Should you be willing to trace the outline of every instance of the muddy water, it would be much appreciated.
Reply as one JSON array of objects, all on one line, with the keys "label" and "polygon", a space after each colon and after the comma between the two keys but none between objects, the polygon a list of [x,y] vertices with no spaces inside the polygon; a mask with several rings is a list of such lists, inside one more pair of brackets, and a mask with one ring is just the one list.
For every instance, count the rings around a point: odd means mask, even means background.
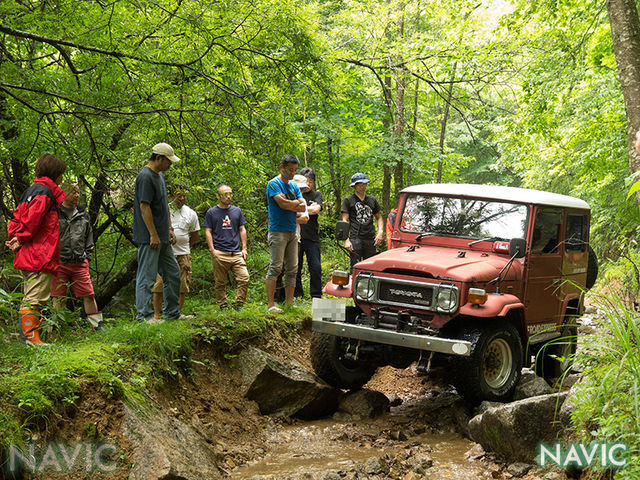
[{"label": "muddy water", "polygon": [[427,469],[427,479],[472,479],[492,478],[491,473],[483,463],[469,459],[468,451],[476,445],[457,433],[440,431],[406,435],[402,440],[394,440],[392,432],[400,432],[413,420],[405,414],[412,409],[404,407],[374,420],[361,420],[342,422],[329,419],[274,428],[270,433],[269,450],[262,458],[234,469],[229,478],[259,478],[270,479],[303,478],[323,479],[328,472],[349,472],[365,464],[372,458],[406,456],[409,449],[413,452],[426,453],[433,461],[433,466]]}]

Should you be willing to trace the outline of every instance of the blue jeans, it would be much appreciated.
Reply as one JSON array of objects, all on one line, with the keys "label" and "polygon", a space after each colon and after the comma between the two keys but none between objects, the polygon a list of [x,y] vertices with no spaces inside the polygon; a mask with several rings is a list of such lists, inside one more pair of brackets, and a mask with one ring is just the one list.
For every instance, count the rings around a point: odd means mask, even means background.
[{"label": "blue jeans", "polygon": [[314,241],[302,239],[299,244],[298,269],[296,280],[296,284],[294,296],[299,297],[303,296],[302,276],[303,260],[305,253],[309,270],[310,282],[310,296],[313,298],[322,298],[322,283],[321,260],[321,243]]},{"label": "blue jeans", "polygon": [[352,270],[355,264],[359,262],[377,254],[376,248],[374,244],[374,238],[368,239],[350,238],[352,244],[353,250],[350,255],[350,265]]},{"label": "blue jeans", "polygon": [[149,244],[142,244],[138,246],[138,266],[136,278],[136,308],[137,312],[136,319],[140,321],[145,321],[153,317],[154,309],[149,305],[152,297],[152,288],[159,273],[163,281],[164,308],[163,313],[165,318],[170,320],[179,318],[180,314],[179,304],[180,278],[180,269],[170,244],[162,243],[160,249],[152,249]]}]

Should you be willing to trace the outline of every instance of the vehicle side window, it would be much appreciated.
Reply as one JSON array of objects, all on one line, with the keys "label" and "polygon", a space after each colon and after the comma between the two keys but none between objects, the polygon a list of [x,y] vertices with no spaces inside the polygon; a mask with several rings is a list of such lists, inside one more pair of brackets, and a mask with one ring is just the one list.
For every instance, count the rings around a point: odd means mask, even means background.
[{"label": "vehicle side window", "polygon": [[535,220],[532,241],[531,253],[552,254],[558,252],[558,247],[562,222],[562,216],[560,210],[547,209],[538,209]]},{"label": "vehicle side window", "polygon": [[566,252],[585,252],[587,248],[587,236],[588,220],[586,215],[574,215],[570,214],[567,218],[567,225],[565,234],[566,248]]}]

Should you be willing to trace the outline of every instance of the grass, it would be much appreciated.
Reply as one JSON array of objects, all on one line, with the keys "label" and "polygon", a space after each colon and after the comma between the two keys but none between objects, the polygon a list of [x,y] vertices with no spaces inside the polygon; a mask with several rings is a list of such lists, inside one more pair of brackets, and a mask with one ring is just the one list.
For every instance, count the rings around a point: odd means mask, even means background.
[{"label": "grass", "polygon": [[[602,318],[598,319],[599,328],[597,334],[584,337],[585,342],[583,350],[577,354],[577,362],[584,367],[583,388],[578,391],[576,399],[577,406],[572,416],[577,435],[585,442],[593,441],[615,443],[622,442],[628,446],[628,465],[616,473],[616,478],[625,479],[640,479],[640,345],[640,317],[637,312],[625,308],[621,299],[607,296],[592,296],[592,300],[598,305]],[[599,471],[602,477],[608,476],[610,472]]]},{"label": "grass", "polygon": [[193,344],[201,341],[211,346],[212,352],[232,356],[246,343],[276,328],[288,334],[295,329],[297,319],[310,316],[310,307],[295,307],[287,309],[284,315],[273,317],[265,315],[264,305],[250,304],[238,311],[221,311],[214,307],[190,321],[176,321],[155,325],[142,324],[129,320],[110,320],[111,325],[101,332],[92,334],[88,326],[77,329],[82,322],[73,314],[66,313],[66,321],[71,323],[62,326],[54,345],[47,348],[33,348],[14,341],[1,343],[0,351],[0,444],[22,444],[29,431],[44,429],[53,413],[76,401],[84,385],[97,385],[107,398],[143,399],[142,391],[171,380],[180,375],[189,376],[193,373]]},{"label": "grass", "polygon": [[[298,319],[310,317],[310,304],[286,308],[284,315],[272,316],[266,314],[264,278],[268,261],[268,250],[258,245],[250,249],[247,265],[252,278],[246,304],[241,310],[221,310],[215,305],[214,284],[210,253],[203,244],[192,250],[193,281],[185,302],[185,313],[197,313],[196,319],[189,321],[177,321],[156,325],[139,324],[133,320],[134,291],[131,284],[119,292],[120,304],[130,306],[110,311],[108,325],[103,331],[93,334],[86,319],[80,318],[81,307],[75,311],[47,312],[46,328],[53,330],[48,339],[55,345],[50,348],[30,348],[16,341],[17,325],[16,311],[21,297],[20,278],[10,265],[3,265],[0,295],[0,446],[12,444],[22,445],[31,431],[46,429],[50,418],[75,401],[87,385],[97,386],[106,397],[138,401],[145,398],[144,391],[181,376],[190,376],[193,371],[193,350],[195,345],[204,344],[216,355],[232,358],[245,346],[276,329],[285,335],[295,332]],[[345,269],[349,259],[327,239],[323,242],[322,263],[324,280],[335,267]],[[308,274],[306,264],[303,273],[303,286],[308,297]],[[228,288],[229,299],[233,299],[233,288]]]}]

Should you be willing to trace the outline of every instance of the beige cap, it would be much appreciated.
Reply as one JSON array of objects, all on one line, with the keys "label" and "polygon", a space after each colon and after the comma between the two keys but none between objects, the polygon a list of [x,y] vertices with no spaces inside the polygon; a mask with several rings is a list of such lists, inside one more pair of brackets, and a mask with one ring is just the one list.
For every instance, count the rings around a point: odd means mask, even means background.
[{"label": "beige cap", "polygon": [[154,145],[152,149],[152,153],[159,155],[165,156],[167,158],[173,163],[180,161],[180,158],[175,155],[173,147],[166,143],[159,143]]},{"label": "beige cap", "polygon": [[302,175],[298,174],[293,177],[293,180],[301,190],[304,188],[309,188],[306,177]]}]

